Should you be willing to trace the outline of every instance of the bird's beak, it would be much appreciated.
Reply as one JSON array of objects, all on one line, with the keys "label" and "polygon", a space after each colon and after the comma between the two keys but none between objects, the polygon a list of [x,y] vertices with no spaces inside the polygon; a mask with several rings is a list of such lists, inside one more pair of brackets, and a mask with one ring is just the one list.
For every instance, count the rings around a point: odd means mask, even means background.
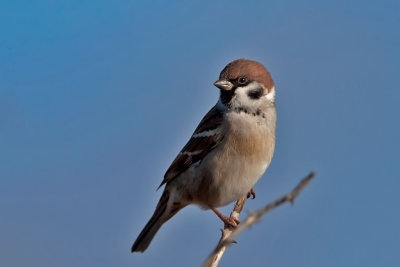
[{"label": "bird's beak", "polygon": [[226,80],[218,80],[213,84],[217,87],[222,90],[227,91],[232,89],[233,88],[233,84],[230,81]]}]

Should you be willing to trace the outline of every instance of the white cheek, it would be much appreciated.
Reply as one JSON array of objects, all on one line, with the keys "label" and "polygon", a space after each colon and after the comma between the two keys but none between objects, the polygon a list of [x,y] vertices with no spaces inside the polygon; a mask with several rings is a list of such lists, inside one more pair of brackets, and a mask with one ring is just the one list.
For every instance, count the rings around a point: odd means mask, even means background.
[{"label": "white cheek", "polygon": [[269,100],[273,102],[274,102],[275,98],[275,87],[272,87],[270,91],[265,97]]},{"label": "white cheek", "polygon": [[246,94],[250,91],[260,87],[260,84],[257,82],[253,82],[248,85],[249,86],[243,87],[239,87],[236,91],[236,98],[239,103],[240,106],[253,106],[254,104],[254,100],[249,98],[250,97]]},{"label": "white cheek", "polygon": [[245,87],[240,87],[236,89],[235,95],[232,99],[231,104],[232,107],[241,107],[245,108],[250,110],[248,111],[254,111],[260,108],[261,108],[269,103],[274,103],[275,99],[275,88],[273,87],[268,91],[270,92],[257,99],[253,99],[249,97],[248,93],[249,91],[257,89],[261,87],[266,91],[267,91],[263,85],[257,82],[253,82],[251,83]]}]

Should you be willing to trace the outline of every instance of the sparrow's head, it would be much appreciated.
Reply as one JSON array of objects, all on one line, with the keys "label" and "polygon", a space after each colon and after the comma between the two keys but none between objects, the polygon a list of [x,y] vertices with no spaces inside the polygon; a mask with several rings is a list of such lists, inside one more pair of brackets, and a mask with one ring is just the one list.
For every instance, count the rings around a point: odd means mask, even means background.
[{"label": "sparrow's head", "polygon": [[268,106],[274,105],[275,95],[274,83],[267,69],[261,64],[255,61],[244,59],[238,59],[228,64],[220,73],[219,80],[213,84],[220,89],[220,100],[222,104],[229,108],[234,108],[238,109],[251,110],[259,109]]}]

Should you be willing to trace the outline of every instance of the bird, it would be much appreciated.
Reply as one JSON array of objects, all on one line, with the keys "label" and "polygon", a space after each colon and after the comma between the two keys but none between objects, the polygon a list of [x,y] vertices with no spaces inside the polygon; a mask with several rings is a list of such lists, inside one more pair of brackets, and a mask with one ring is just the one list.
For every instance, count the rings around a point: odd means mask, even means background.
[{"label": "bird", "polygon": [[275,105],[275,86],[270,74],[263,64],[253,60],[241,58],[233,61],[226,65],[220,73],[219,78],[214,84],[221,92],[217,102],[202,119],[189,140],[176,157],[166,172],[159,188],[165,185],[164,190],[152,216],[138,236],[131,248],[131,252],[144,252],[148,247],[161,226],[179,211],[188,205],[195,204],[206,210],[210,209],[227,225],[234,228],[240,223],[238,219],[224,215],[217,209],[245,196],[255,195],[253,187],[270,165],[275,150],[275,133],[277,116]]}]

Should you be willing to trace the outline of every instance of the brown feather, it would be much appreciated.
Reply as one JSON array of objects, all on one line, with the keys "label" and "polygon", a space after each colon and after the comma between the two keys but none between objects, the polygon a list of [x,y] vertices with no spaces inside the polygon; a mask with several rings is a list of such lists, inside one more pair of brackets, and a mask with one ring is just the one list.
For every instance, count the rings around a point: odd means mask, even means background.
[{"label": "brown feather", "polygon": [[[223,115],[216,107],[213,107],[205,116],[201,121],[196,129],[194,133],[188,142],[177,156],[168,169],[165,174],[162,182],[159,187],[169,182],[175,178],[180,174],[185,171],[193,164],[201,160],[212,150],[217,146],[219,142],[222,138],[221,134],[217,132],[213,135],[201,137],[193,137],[193,135],[218,128],[221,124]],[[186,155],[185,152],[190,152]]]},{"label": "brown feather", "polygon": [[166,211],[169,198],[169,191],[165,190],[162,195],[159,201],[155,211],[153,215],[141,232],[135,241],[131,248],[131,252],[144,252],[147,248],[157,232],[165,221],[173,215],[167,217],[165,213]]},{"label": "brown feather", "polygon": [[220,75],[220,79],[224,79],[229,80],[238,78],[240,76],[245,76],[249,79],[254,81],[258,81],[264,84],[265,87],[270,91],[273,86],[274,88],[274,83],[268,70],[260,63],[252,60],[244,59],[239,59],[230,63],[221,71]]}]

